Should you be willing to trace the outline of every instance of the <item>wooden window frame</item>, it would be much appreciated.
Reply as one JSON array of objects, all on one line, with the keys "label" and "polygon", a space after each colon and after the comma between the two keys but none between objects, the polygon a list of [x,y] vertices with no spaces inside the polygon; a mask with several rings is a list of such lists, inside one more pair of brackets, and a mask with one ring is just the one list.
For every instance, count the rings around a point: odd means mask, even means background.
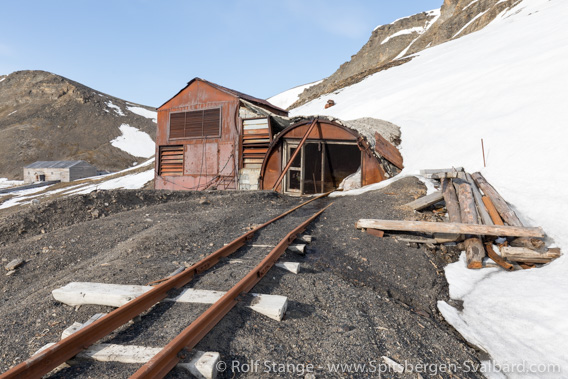
[{"label": "wooden window frame", "polygon": [[[190,110],[186,110],[174,112],[170,112],[169,115],[167,133],[168,131],[168,140],[174,141],[183,140],[207,139],[210,138],[220,138],[222,129],[222,107],[213,107],[211,108],[198,109]],[[195,112],[202,112],[202,117],[201,136],[191,136],[175,137],[171,137],[171,123],[172,115],[177,114],[188,113],[192,113]],[[219,118],[218,133],[215,135],[204,135],[203,124],[203,119],[206,111],[210,111],[213,110],[218,110],[219,114]],[[184,122],[184,129],[186,126],[186,122]]]}]

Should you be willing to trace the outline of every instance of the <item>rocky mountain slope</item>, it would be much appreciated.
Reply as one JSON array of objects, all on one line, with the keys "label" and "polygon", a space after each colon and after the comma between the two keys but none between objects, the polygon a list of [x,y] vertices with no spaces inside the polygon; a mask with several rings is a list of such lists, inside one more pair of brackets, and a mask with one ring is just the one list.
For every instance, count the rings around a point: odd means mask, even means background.
[{"label": "rocky mountain slope", "polygon": [[412,55],[430,47],[458,38],[483,28],[502,12],[517,4],[520,0],[445,0],[440,9],[425,12],[397,20],[390,24],[379,26],[373,31],[369,40],[358,53],[352,56],[351,60],[341,65],[337,71],[317,85],[307,88],[290,108],[295,108],[323,95],[353,84],[374,73],[408,62]]},{"label": "rocky mountain slope", "polygon": [[112,145],[111,141],[123,134],[120,127],[125,124],[149,135],[154,139],[156,126],[154,119],[155,115],[153,108],[131,103],[102,93],[66,78],[43,71],[18,71],[6,76],[0,76],[0,176],[19,180],[22,176],[22,167],[37,160],[84,160],[94,165],[100,170],[114,171],[130,167],[135,162],[141,162],[143,157],[134,156]]}]

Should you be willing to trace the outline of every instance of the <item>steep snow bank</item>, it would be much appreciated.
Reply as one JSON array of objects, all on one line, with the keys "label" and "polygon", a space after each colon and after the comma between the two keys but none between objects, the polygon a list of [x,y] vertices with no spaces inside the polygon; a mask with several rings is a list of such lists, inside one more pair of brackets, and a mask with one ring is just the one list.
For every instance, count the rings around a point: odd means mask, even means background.
[{"label": "steep snow bank", "polygon": [[307,88],[318,84],[322,82],[322,80],[318,81],[299,86],[293,88],[276,95],[266,100],[274,105],[283,109],[285,109],[298,100],[299,95]]},{"label": "steep snow bank", "polygon": [[[565,144],[568,139],[567,106],[568,29],[563,26],[568,16],[568,2],[560,0],[524,0],[513,9],[503,13],[483,30],[423,51],[409,63],[378,73],[333,95],[336,106],[324,110],[328,97],[324,96],[292,111],[292,115],[307,114],[331,115],[343,119],[373,117],[391,121],[402,128],[402,151],[405,161],[405,174],[417,173],[419,169],[463,166],[469,171],[481,170],[485,176],[514,207],[525,225],[540,225],[567,252],[568,246],[568,173],[564,166],[568,160]],[[568,372],[568,325],[563,316],[568,313],[568,260],[563,257],[543,268],[513,273],[497,271],[483,277],[457,297],[464,301],[464,309],[460,312],[444,304],[439,305],[446,317],[462,334],[488,351],[497,363],[559,363],[563,373]],[[455,274],[448,275],[450,288],[466,286],[471,279],[462,261],[447,268]],[[542,372],[508,373],[509,377],[547,377]],[[483,168],[480,139],[485,143],[487,168]]]}]

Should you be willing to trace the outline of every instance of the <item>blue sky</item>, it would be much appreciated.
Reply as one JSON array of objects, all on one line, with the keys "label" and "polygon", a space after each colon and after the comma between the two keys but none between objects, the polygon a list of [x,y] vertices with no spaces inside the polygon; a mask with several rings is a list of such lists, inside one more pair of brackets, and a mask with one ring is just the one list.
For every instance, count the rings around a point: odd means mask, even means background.
[{"label": "blue sky", "polygon": [[8,74],[16,70],[33,69],[49,71],[79,82],[110,95],[146,105],[159,106],[176,93],[192,78],[200,77],[254,96],[266,98],[292,87],[320,79],[331,74],[364,45],[377,25],[390,23],[398,18],[440,7],[443,0],[251,0],[217,1],[83,0],[1,1],[0,44],[0,74]]}]

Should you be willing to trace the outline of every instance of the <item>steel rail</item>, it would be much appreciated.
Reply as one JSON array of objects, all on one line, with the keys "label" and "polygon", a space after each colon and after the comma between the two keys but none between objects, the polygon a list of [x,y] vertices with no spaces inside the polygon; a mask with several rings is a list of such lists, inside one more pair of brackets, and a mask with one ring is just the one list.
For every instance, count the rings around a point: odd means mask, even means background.
[{"label": "steel rail", "polygon": [[238,297],[251,290],[271,268],[298,234],[303,232],[311,222],[325,211],[331,204],[310,217],[286,235],[265,258],[231,289],[194,321],[149,361],[131,376],[131,379],[153,378],[163,378],[181,359],[180,355],[185,355],[184,351],[191,350],[239,301]]},{"label": "steel rail", "polygon": [[221,258],[229,256],[236,251],[252,238],[257,231],[282,218],[300,208],[316,200],[326,196],[332,192],[328,192],[311,199],[252,229],[180,273],[171,278],[109,313],[105,316],[31,357],[0,375],[0,379],[25,378],[40,378],[93,344],[165,298],[170,290],[182,287],[190,282],[194,276],[203,272],[217,264]]}]

